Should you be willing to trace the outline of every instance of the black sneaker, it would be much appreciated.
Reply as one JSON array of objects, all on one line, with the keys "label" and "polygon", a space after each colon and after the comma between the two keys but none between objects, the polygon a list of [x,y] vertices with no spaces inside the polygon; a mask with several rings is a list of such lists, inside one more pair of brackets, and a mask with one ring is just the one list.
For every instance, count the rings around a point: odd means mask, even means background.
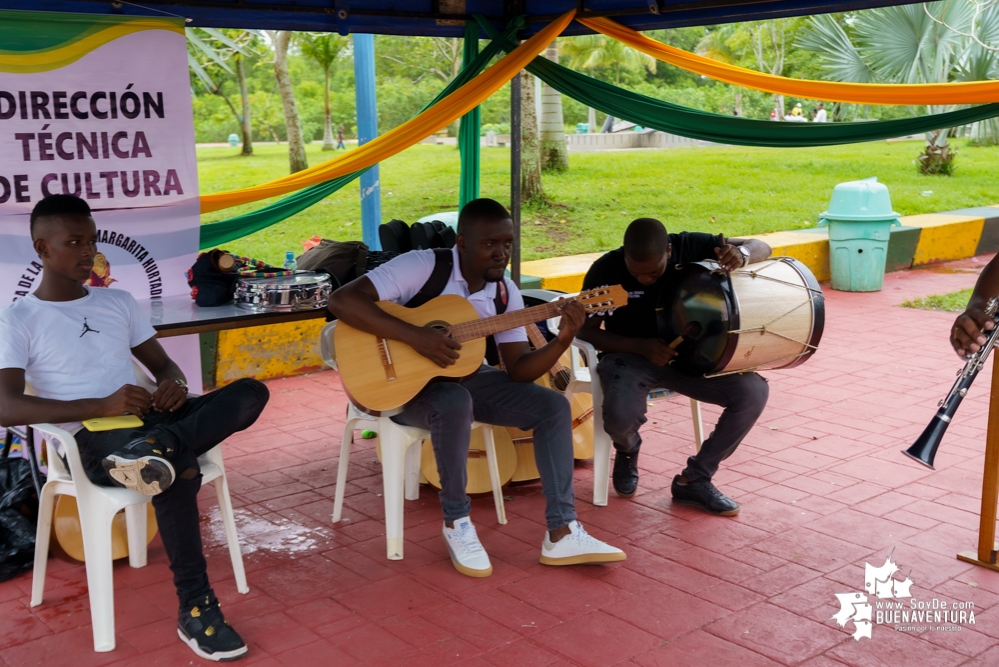
[{"label": "black sneaker", "polygon": [[616,451],[612,476],[613,487],[619,496],[625,498],[630,498],[634,496],[637,490],[638,478],[638,468],[637,464],[638,452],[637,448],[633,453],[625,453],[619,450]]},{"label": "black sneaker", "polygon": [[172,453],[159,444],[155,436],[149,435],[137,438],[104,458],[102,464],[109,477],[114,484],[148,496],[153,496],[163,492],[172,484],[175,478],[174,466],[164,457]]},{"label": "black sneaker", "polygon": [[733,516],[739,513],[740,507],[736,502],[719,491],[708,479],[697,479],[685,483],[681,483],[679,474],[673,480],[671,487],[672,498],[676,502],[698,507],[713,514],[724,516]]},{"label": "black sneaker", "polygon": [[247,653],[248,649],[241,638],[225,619],[221,611],[218,601],[211,596],[206,596],[203,604],[180,609],[178,628],[178,635],[197,655],[208,660],[224,662],[236,660]]}]

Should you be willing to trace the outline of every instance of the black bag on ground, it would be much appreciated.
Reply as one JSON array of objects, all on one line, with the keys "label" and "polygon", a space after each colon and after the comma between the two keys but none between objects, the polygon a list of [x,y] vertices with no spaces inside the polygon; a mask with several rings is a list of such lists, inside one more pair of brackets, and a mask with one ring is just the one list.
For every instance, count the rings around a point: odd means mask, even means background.
[{"label": "black bag on ground", "polygon": [[0,463],[0,581],[6,581],[31,568],[33,564],[38,506],[38,499],[36,495],[29,462],[22,458],[1,458]]},{"label": "black bag on ground", "polygon": [[444,248],[449,249],[455,245],[456,237],[455,232],[442,221],[434,221],[423,223],[414,223],[410,228],[410,237],[412,249],[416,250]]}]

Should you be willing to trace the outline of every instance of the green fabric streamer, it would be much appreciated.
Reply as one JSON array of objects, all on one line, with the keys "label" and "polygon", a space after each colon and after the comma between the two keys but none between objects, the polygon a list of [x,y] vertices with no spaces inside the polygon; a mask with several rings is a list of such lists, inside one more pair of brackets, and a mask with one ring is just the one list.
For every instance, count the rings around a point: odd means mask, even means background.
[{"label": "green fabric streamer", "polygon": [[[321,201],[359,177],[365,170],[361,170],[350,174],[305,188],[261,209],[225,220],[201,225],[199,249],[204,250],[238,239],[276,224]],[[501,36],[502,40],[494,40],[470,61],[466,60],[462,70],[422,111],[432,106],[477,76],[502,49],[503,40],[510,39],[524,24],[523,16],[512,20]],[[467,179],[475,182],[472,200],[478,196],[479,153],[478,130],[478,120],[476,120],[474,150],[475,155],[474,174]],[[462,197],[465,192],[465,155],[462,151]],[[477,109],[468,115],[479,113]],[[466,125],[463,118],[462,127]]]},{"label": "green fabric streamer", "polygon": [[[999,103],[982,105],[945,113],[896,120],[848,123],[796,123],[753,120],[690,109],[629,91],[578,73],[539,56],[526,69],[563,94],[614,117],[624,119],[645,127],[687,137],[725,144],[784,148],[835,145],[880,140],[957,126],[999,116]],[[496,29],[483,17],[476,15],[476,19],[494,42],[499,41]],[[512,51],[517,45],[510,38],[503,43],[505,51]]]},{"label": "green fabric streamer", "polygon": [[[480,142],[481,118],[481,108],[477,106],[462,117],[459,130],[458,142],[461,164],[459,195],[459,208],[479,197],[481,147]],[[463,61],[463,69],[471,66],[479,52],[479,30],[477,25],[469,21],[465,26]]]}]

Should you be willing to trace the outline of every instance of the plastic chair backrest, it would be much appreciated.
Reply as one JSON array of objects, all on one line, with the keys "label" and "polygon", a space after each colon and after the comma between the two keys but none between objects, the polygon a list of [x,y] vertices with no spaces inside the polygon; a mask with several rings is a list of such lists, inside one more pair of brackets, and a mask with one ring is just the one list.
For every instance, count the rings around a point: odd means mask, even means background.
[{"label": "plastic chair backrest", "polygon": [[321,356],[326,364],[335,370],[338,370],[336,358],[334,335],[337,322],[338,321],[334,320],[325,325],[321,333],[320,345],[321,349]]}]

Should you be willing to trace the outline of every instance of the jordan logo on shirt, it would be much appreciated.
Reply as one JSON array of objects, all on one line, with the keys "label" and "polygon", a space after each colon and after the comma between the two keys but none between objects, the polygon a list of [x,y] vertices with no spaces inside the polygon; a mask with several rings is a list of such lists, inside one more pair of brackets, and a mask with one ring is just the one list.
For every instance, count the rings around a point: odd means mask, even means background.
[{"label": "jordan logo on shirt", "polygon": [[81,339],[86,333],[91,332],[100,334],[100,331],[92,329],[87,322],[87,318],[84,318],[83,329],[80,335]]}]

